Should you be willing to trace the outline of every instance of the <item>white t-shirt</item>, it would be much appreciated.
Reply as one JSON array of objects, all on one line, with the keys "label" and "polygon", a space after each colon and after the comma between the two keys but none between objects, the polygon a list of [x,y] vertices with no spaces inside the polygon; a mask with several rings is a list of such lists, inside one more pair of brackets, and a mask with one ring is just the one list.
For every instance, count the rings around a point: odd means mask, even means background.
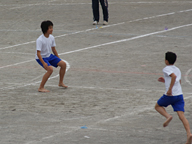
[{"label": "white t-shirt", "polygon": [[45,37],[43,33],[42,35],[40,35],[38,39],[36,41],[36,59],[39,59],[37,55],[37,50],[41,51],[41,54],[42,58],[45,58],[50,56],[52,49],[52,47],[55,47],[56,45],[55,41],[54,36],[50,34],[48,38]]},{"label": "white t-shirt", "polygon": [[181,73],[180,69],[173,65],[168,65],[170,66],[166,66],[163,70],[165,82],[165,86],[166,90],[165,94],[166,94],[169,88],[171,82],[171,78],[170,76],[173,72],[176,76],[176,80],[174,85],[172,89],[172,95],[175,96],[183,94],[182,89],[180,83],[181,77]]}]

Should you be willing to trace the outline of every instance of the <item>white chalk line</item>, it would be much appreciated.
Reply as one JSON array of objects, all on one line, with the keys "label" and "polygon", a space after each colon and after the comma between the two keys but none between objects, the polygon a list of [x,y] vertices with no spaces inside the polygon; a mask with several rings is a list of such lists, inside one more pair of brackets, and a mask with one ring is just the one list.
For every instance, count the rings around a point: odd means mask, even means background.
[{"label": "white chalk line", "polygon": [[85,5],[89,4],[89,5],[92,3],[68,3],[58,4],[54,4],[46,3],[48,4],[42,3],[38,3],[40,4],[31,4],[20,6],[14,7],[9,9],[12,9],[10,10],[23,8],[35,6],[64,6],[77,5]]},{"label": "white chalk line", "polygon": [[[146,106],[146,105],[142,107],[144,108],[139,107],[138,109],[134,109],[134,111],[121,115],[117,116],[102,120],[100,120],[94,124],[93,125],[89,125],[88,129],[91,130],[107,131],[116,132],[125,132],[123,131],[112,130],[100,128],[95,128],[94,126],[101,123],[105,123],[111,121],[123,118],[124,117],[130,116],[133,115],[138,115],[140,113],[151,110],[154,110],[154,107],[155,103],[152,105],[147,107]],[[41,138],[41,140],[36,141],[32,141],[25,143],[28,144],[35,142],[42,142],[44,140],[49,139],[58,135],[71,133],[77,131],[81,129],[82,128],[72,127],[66,127],[72,129],[73,129],[73,130],[62,133],[56,133],[56,134]],[[140,91],[142,90],[143,91],[151,91],[153,90],[139,89],[134,89]],[[116,90],[131,90],[129,89],[115,89]],[[113,90],[115,90],[113,89],[115,88],[106,88],[106,90],[108,89]],[[95,87],[83,87],[86,88],[91,88],[91,89]],[[183,99],[188,99],[189,97],[185,98]],[[98,88],[101,89],[105,89],[103,88]],[[82,88],[80,87],[76,86],[79,88]],[[190,99],[192,97],[191,95]]]},{"label": "white chalk line", "polygon": [[[152,89],[154,90],[148,89],[129,89],[123,88],[125,89],[118,88],[114,88],[100,87],[95,87],[81,86],[68,86],[68,88],[84,89],[89,89],[100,90],[107,91],[105,90],[118,91],[137,91],[150,92],[157,91],[155,92],[160,92],[164,93],[166,91],[164,90],[156,90]],[[47,86],[53,87],[57,87],[59,86],[53,85],[48,84]],[[188,94],[192,94],[192,93],[188,93]]]},{"label": "white chalk line", "polygon": [[185,81],[190,85],[192,85],[192,84],[189,80],[188,78],[190,71],[191,73],[192,68],[190,69],[186,72],[186,73],[184,77]]},{"label": "white chalk line", "polygon": [[[158,34],[163,33],[167,33],[165,32],[171,31],[182,28],[190,26],[192,26],[192,24],[189,24],[180,26],[176,27],[170,28],[168,30],[164,30],[150,33],[134,37],[126,39],[124,39],[116,41],[111,42],[98,45],[93,46],[80,49],[76,50],[63,53],[58,54],[61,55],[69,54],[82,51],[90,49],[97,48],[103,46],[105,46],[119,43],[124,42],[130,41],[133,40],[142,38]],[[25,61],[20,63],[12,64],[14,65],[9,65],[1,67],[0,66],[0,70],[2,68],[9,67],[15,65],[21,64],[24,63],[33,61],[35,60],[28,60],[30,61]],[[24,85],[23,86],[23,87],[36,84],[36,83],[40,83],[38,82],[33,82],[35,83],[31,83]],[[56,75],[55,77],[57,77]]]},{"label": "white chalk line", "polygon": [[0,48],[0,50],[2,50],[10,48],[17,47],[23,45],[32,44],[30,43],[35,43],[35,41],[31,41],[29,42],[23,43],[10,46],[4,47],[5,48]]},{"label": "white chalk line", "polygon": [[[57,38],[62,37],[70,35],[77,34],[90,31],[93,30],[97,29],[95,28],[91,28],[93,29],[89,29],[75,32],[68,34],[67,34],[56,36],[54,37]],[[10,46],[4,47],[5,48],[0,48],[0,50],[9,49],[10,48],[17,47],[23,45],[31,44],[37,42],[35,41],[31,41],[29,42],[23,43]],[[112,24],[111,26],[113,26]],[[105,28],[104,26],[103,28]]]},{"label": "white chalk line", "polygon": [[[105,28],[113,26],[121,25],[127,23],[137,22],[139,21],[151,19],[165,16],[173,15],[177,13],[183,13],[192,11],[192,9],[186,9],[188,10],[183,10],[175,12],[168,13],[164,14],[157,15],[155,16],[147,17],[139,19],[133,20],[134,21],[123,22],[115,24],[108,25],[101,27],[104,28]],[[93,29],[89,29],[81,31],[73,32],[69,34],[59,35],[61,36],[55,36],[55,38],[60,37],[66,36],[69,35],[76,34],[84,32],[86,32],[97,29],[98,28],[91,28]],[[2,48],[0,48],[0,50],[3,49],[5,49],[15,47],[22,45],[30,44],[36,42],[34,41],[30,41],[32,42],[28,42],[15,45]],[[20,30],[13,30],[7,29],[9,30],[4,29],[0,30],[1,31],[8,31],[6,32],[11,31],[22,31]],[[36,30],[34,31],[39,31],[40,30]],[[30,31],[30,30],[26,30],[26,31]],[[33,31],[35,30],[31,30],[32,31]],[[57,31],[59,30],[54,30]]]},{"label": "white chalk line", "polygon": [[98,45],[93,46],[80,49],[76,50],[63,53],[59,54],[61,55],[68,54],[76,52],[79,52],[84,50],[91,49],[103,46],[112,45],[110,44],[115,44],[123,42],[125,42],[141,38],[150,36],[162,33],[167,33],[165,32],[171,31],[182,28],[190,26],[192,26],[192,24],[186,24],[188,25],[184,25],[176,27],[171,28],[167,30],[164,30],[150,33],[134,37],[126,39],[124,39],[120,40],[111,42]]},{"label": "white chalk line", "polygon": [[[91,130],[107,131],[114,132],[124,132],[122,131],[114,130],[99,128],[95,128],[94,126],[100,123],[102,123],[109,122],[109,121],[121,118],[125,116],[131,115],[135,115],[141,112],[143,112],[147,110],[151,110],[152,109],[151,106],[149,109],[149,107],[147,108],[142,108],[144,109],[138,108],[140,110],[132,112],[131,113],[119,116],[116,116],[108,119],[100,120],[94,124],[93,125],[89,125],[88,129]],[[39,140],[30,141],[24,144],[30,144],[36,142],[42,142],[44,140],[52,138],[59,135],[63,135],[65,134],[72,133],[81,129],[80,127],[65,127],[73,130],[69,131],[61,132],[59,132],[55,134],[48,136],[44,137]],[[153,110],[154,108],[153,106]]]},{"label": "white chalk line", "polygon": [[[135,110],[134,111],[127,113],[126,114],[117,116],[103,120],[102,120],[97,123],[103,123],[114,120],[119,119],[123,117],[126,117],[132,115],[138,115],[140,113],[151,110],[154,110],[155,102],[152,106],[148,107],[146,107],[146,105],[142,107],[144,108],[139,107],[138,110],[133,109]],[[192,98],[192,96],[188,96],[190,97],[184,97],[184,101],[185,100]]]},{"label": "white chalk line", "polygon": [[[123,22],[115,24],[108,25],[106,26],[101,27],[104,28],[115,26],[120,25],[127,23],[130,23],[144,20],[156,18],[165,16],[172,15],[178,13],[182,13],[192,11],[192,9],[187,9],[189,10],[185,10],[174,12],[169,13],[165,14],[158,15],[154,16],[148,17],[143,18],[134,20],[133,21]],[[62,37],[70,35],[82,33],[98,29],[96,28],[91,28],[93,29],[89,29],[75,32],[68,34],[67,34],[56,36],[54,37],[57,38]],[[35,41],[31,41],[29,42],[23,43],[10,46],[4,47],[5,48],[0,48],[0,50],[11,48],[16,47],[23,45],[32,44],[30,43],[35,43]]]},{"label": "white chalk line", "polygon": [[146,107],[146,104],[143,108],[139,107],[138,110],[133,109],[135,110],[133,111],[123,115],[117,116],[103,120],[102,120],[97,123],[103,123],[118,119],[123,118],[121,117],[126,117],[132,115],[138,115],[140,113],[151,110],[154,110],[154,108],[155,102],[152,106],[148,107]]},{"label": "white chalk line", "polygon": [[[118,91],[138,91],[147,92],[149,93],[154,91],[157,92],[161,92],[162,94],[165,93],[165,90],[160,90],[162,89],[156,90],[158,89],[151,89],[153,90],[149,89],[129,89],[123,88],[125,89],[117,88],[111,88],[107,87],[109,88],[105,87],[95,87],[81,86],[68,86],[68,88],[72,88],[83,89],[89,89],[100,90],[107,91],[105,90]],[[192,93],[190,92],[183,92],[184,95],[192,95]],[[48,84],[47,86],[53,87],[57,87],[59,86],[53,85]],[[187,96],[189,97],[184,96],[184,99],[188,99],[192,97],[192,96]]]},{"label": "white chalk line", "polygon": [[[129,39],[125,39],[121,40],[108,43],[102,44],[103,45],[98,45],[94,46],[81,49],[73,51],[62,53],[59,55],[74,53],[74,52],[78,52],[84,50],[95,48],[102,46],[113,44],[117,43],[131,40],[139,38],[144,37],[151,35],[158,34],[156,33],[161,33],[173,30],[179,28],[185,27],[189,25],[185,25],[183,26],[177,27],[170,29],[169,29],[165,31],[161,31],[157,32],[144,35],[134,37]],[[0,48],[0,50],[9,48],[16,47],[22,45],[30,44],[36,42],[34,41],[30,41],[32,42],[28,42],[20,44],[15,45],[2,48]],[[34,61],[34,59],[30,60],[22,62],[9,65],[0,67],[0,69],[5,68],[12,66],[13,66],[29,62]],[[72,33],[72,34],[76,34],[89,31],[97,29],[95,28],[91,28],[93,29],[89,29],[82,31],[80,31]],[[113,26],[124,24],[126,22],[124,22],[120,23],[111,25],[105,26],[102,28]],[[63,34],[65,35],[56,36],[56,38],[59,37],[57,38],[61,37],[66,36],[71,34]],[[165,15],[167,14],[162,14],[164,15],[158,15],[155,17],[163,16],[167,16]],[[167,15],[174,14],[175,13],[168,13]],[[143,20],[141,19],[136,19],[138,20],[134,20],[136,21]],[[190,10],[184,10],[187,11],[191,11],[192,9],[188,9]],[[151,18],[156,18],[154,17],[148,17]],[[131,21],[129,22],[133,22],[135,21]],[[30,84],[28,85],[32,85],[34,84]],[[183,10],[182,12],[184,12]],[[146,19],[145,17],[144,19]],[[38,81],[37,83],[39,83]]]},{"label": "white chalk line", "polygon": [[[107,122],[123,118],[124,117],[135,115],[138,115],[140,113],[144,113],[142,112],[148,111],[155,110],[154,108],[155,104],[156,103],[152,104],[151,105],[151,106],[146,107],[146,105],[143,106],[143,108],[139,107],[136,109],[134,109],[134,111],[121,115],[113,117],[106,119],[100,120],[94,124],[89,126],[88,129],[91,130],[105,131],[116,132],[125,132],[123,131],[114,130],[99,128],[95,128],[95,125],[102,123],[107,123]],[[72,133],[81,129],[82,128],[70,127],[66,127],[68,128],[72,128],[73,130],[65,132],[59,133],[59,132],[56,134],[41,138],[41,140],[31,141],[26,143],[26,144],[30,144],[34,142],[41,142],[46,139],[49,139],[58,135]],[[189,97],[188,98],[184,98],[184,99],[188,99]],[[192,97],[192,96],[190,97],[191,99]],[[129,120],[128,117],[127,120]]]},{"label": "white chalk line", "polygon": [[[72,0],[72,3],[68,2],[65,0],[65,3],[59,3],[57,4],[51,3],[55,1],[53,1],[41,3],[29,4],[8,4],[2,5],[1,3],[0,7],[11,7],[20,8],[28,6],[32,6],[45,5],[61,6],[64,5],[82,5],[87,4],[89,5],[93,3],[88,2],[90,3],[74,3]],[[146,1],[142,2],[144,1],[140,1],[136,2],[109,2],[109,4],[117,4],[121,3],[122,5],[122,3],[133,4],[163,4],[167,3],[165,4],[171,3],[169,4],[179,3],[177,4],[181,3],[184,4],[182,3],[189,4],[187,3],[192,3],[192,1],[179,1],[163,2],[162,1],[156,2],[151,2],[153,1],[149,2]]]},{"label": "white chalk line", "polygon": [[[67,36],[76,34],[83,33],[95,30],[98,28],[90,28],[92,29],[88,29],[80,31],[72,32],[70,33],[57,36],[54,37],[57,38],[58,38]],[[37,41],[31,41],[29,42],[23,43],[14,45],[1,48],[0,49],[1,50],[7,49],[20,46],[34,43]],[[118,23],[105,26],[102,26],[102,28],[105,28],[115,26],[124,24],[126,22],[121,22],[123,23]]]},{"label": "white chalk line", "polygon": [[[134,110],[134,112],[133,112],[119,116],[117,116],[110,118],[102,120],[100,120],[94,124],[93,125],[89,125],[88,129],[91,130],[105,131],[116,132],[125,132],[123,131],[114,130],[99,128],[95,128],[95,125],[102,123],[104,123],[114,120],[127,116],[135,115],[140,113],[146,111],[154,109],[154,105],[155,105],[154,103],[153,107],[147,107],[146,109],[146,105],[144,108],[140,108],[139,106],[138,110]],[[31,141],[26,143],[26,144],[30,144],[34,142],[42,142],[43,140],[52,138],[56,136],[65,134],[72,133],[81,129],[82,128],[78,128],[68,127],[69,128],[74,128],[70,131],[64,132],[60,132],[59,134],[59,132],[56,134],[41,138],[41,140]],[[129,120],[128,118],[127,120]]]},{"label": "white chalk line", "polygon": [[56,134],[44,137],[39,140],[35,140],[24,143],[27,144],[31,144],[35,142],[39,142],[38,143],[43,141],[44,140],[49,139],[58,135],[64,134],[62,135],[74,132],[80,129],[81,128],[76,128],[70,131],[66,131],[61,133],[61,132],[56,133]]},{"label": "white chalk line", "polygon": [[[124,115],[120,116],[117,116],[112,118],[106,119],[100,122],[106,122],[120,118],[123,116],[126,116]],[[54,135],[42,138],[42,141],[44,139],[48,139],[53,137],[57,135],[58,134]],[[145,108],[144,111],[147,110],[152,109],[150,108]],[[75,130],[71,131],[71,132],[75,132],[73,131]],[[31,143],[30,141],[28,144]],[[78,127],[77,131],[79,129]],[[140,38],[139,36],[138,38]],[[121,42],[121,41],[120,40],[120,42]],[[122,42],[123,42],[123,41],[122,40]],[[113,44],[113,43],[112,42],[112,44]],[[134,114],[135,114],[135,113],[134,112]],[[60,133],[59,132],[59,134],[60,134]],[[33,140],[33,142],[34,142],[34,141]]]},{"label": "white chalk line", "polygon": [[[10,6],[14,8],[9,8],[13,10],[14,9],[18,9],[28,7],[35,6],[39,6],[43,5],[46,6],[44,5],[49,6],[63,6],[78,5],[90,5],[93,3],[73,3],[75,2],[69,3],[62,3],[56,4],[48,2],[44,3],[46,2],[43,3],[29,4],[13,5],[0,5],[0,6],[4,7],[7,6],[11,7]],[[168,3],[166,2],[109,2],[109,5],[122,3],[135,4],[155,4]]]},{"label": "white chalk line", "polygon": [[72,87],[72,88],[85,89],[93,89],[102,90],[107,91],[105,90],[119,91],[139,91],[150,92],[155,91],[164,92],[164,90],[155,90],[141,89],[128,89],[114,88],[109,88],[97,87],[93,87],[79,86],[69,86],[69,88]]},{"label": "white chalk line", "polygon": [[[12,86],[4,87],[0,88],[0,90],[12,89],[24,87],[31,85],[34,85],[39,83],[42,81],[36,81],[38,82],[34,82],[27,84],[23,84],[21,83],[16,85],[18,86]],[[66,72],[70,69],[70,65],[67,61],[62,59],[66,64]],[[33,81],[35,80],[38,79],[44,75],[43,73],[42,75],[38,76],[35,78],[30,81]],[[59,76],[59,74],[58,74],[54,76],[53,76],[48,79],[49,80],[53,79]]]},{"label": "white chalk line", "polygon": [[9,54],[13,54],[26,55],[30,55],[34,56],[34,54],[29,53],[17,52],[1,52],[1,54],[4,53]]},{"label": "white chalk line", "polygon": [[0,69],[1,69],[14,66],[19,65],[21,64],[31,62],[36,60],[34,59],[30,59],[32,60],[29,60],[17,63],[4,66],[1,66]]},{"label": "white chalk line", "polygon": [[[53,135],[47,136],[40,139],[42,140],[38,140],[30,141],[24,144],[30,144],[35,142],[39,142],[38,143],[43,141],[47,139],[49,139],[62,134],[62,135],[72,133],[76,131],[81,130],[81,128],[73,127],[66,127],[64,128],[73,129],[70,131],[59,132]],[[114,130],[107,129],[101,128],[95,128],[94,126],[94,128],[90,126],[87,128],[90,130],[104,131],[113,132],[118,132],[122,133],[126,131]],[[88,136],[84,136],[84,138],[90,138]]]},{"label": "white chalk line", "polygon": [[[121,116],[115,116],[117,117],[107,119],[103,121],[106,122],[114,119],[121,118]],[[51,136],[45,137],[42,139],[48,139],[57,135],[53,135]],[[79,129],[78,127],[77,131]],[[146,19],[148,18],[143,18]],[[137,19],[136,21],[138,21]],[[72,130],[72,132],[73,132],[73,131]]]}]

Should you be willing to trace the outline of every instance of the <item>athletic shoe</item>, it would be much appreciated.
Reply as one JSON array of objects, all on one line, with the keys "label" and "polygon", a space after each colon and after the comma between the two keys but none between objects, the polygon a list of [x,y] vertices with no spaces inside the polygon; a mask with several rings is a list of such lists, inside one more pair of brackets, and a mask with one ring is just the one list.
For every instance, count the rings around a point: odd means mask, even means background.
[{"label": "athletic shoe", "polygon": [[99,22],[95,21],[94,20],[93,25],[97,25],[98,23]]},{"label": "athletic shoe", "polygon": [[108,23],[109,22],[105,21],[104,20],[103,25],[107,25]]}]

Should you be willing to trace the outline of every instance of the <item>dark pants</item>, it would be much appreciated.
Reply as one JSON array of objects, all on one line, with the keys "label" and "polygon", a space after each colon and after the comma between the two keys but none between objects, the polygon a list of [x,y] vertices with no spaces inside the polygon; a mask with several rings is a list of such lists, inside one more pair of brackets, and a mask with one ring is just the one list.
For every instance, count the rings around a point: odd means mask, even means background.
[{"label": "dark pants", "polygon": [[103,13],[103,17],[104,21],[107,21],[108,23],[108,1],[107,0],[96,0],[92,0],[92,4],[93,14],[93,19],[94,21],[98,21],[99,23],[99,1],[100,1],[100,3],[102,7]]}]

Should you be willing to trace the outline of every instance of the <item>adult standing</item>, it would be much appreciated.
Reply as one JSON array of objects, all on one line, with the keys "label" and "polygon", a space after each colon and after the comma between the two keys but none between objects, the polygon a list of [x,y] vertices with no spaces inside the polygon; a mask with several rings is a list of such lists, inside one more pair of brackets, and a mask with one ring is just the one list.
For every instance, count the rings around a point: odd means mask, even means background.
[{"label": "adult standing", "polygon": [[92,4],[93,14],[93,25],[97,25],[99,22],[99,2],[100,2],[103,12],[103,18],[104,22],[103,20],[103,25],[107,25],[108,23],[108,16],[109,18],[108,10],[108,1],[106,0],[92,0]]}]

